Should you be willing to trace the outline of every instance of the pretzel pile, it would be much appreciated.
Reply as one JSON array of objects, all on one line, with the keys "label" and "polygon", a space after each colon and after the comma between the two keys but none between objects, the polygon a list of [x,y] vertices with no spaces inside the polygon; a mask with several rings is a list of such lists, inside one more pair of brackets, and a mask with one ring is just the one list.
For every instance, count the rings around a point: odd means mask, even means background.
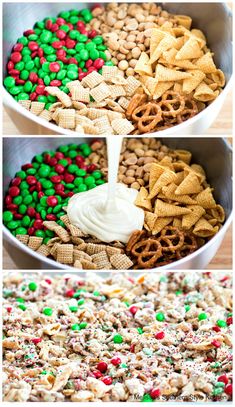
[{"label": "pretzel pile", "polygon": [[128,106],[126,113],[127,117],[132,120],[135,128],[132,134],[143,134],[166,129],[176,124],[179,124],[196,115],[199,111],[196,103],[191,96],[186,96],[179,92],[173,91],[166,91],[162,96],[160,101],[150,100],[146,94],[136,93],[132,98]]},{"label": "pretzel pile", "polygon": [[155,236],[144,230],[140,231],[134,231],[131,236],[127,244],[126,251],[130,256],[134,264],[134,269],[146,269],[153,268],[165,265],[182,258],[197,250],[198,246],[198,243],[195,237],[190,233],[183,231],[176,227],[168,226]]}]

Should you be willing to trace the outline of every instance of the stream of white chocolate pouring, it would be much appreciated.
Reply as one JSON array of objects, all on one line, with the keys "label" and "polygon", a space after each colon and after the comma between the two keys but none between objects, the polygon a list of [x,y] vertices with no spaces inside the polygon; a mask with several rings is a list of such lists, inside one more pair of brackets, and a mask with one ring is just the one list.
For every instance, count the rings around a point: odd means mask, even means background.
[{"label": "stream of white chocolate pouring", "polygon": [[84,233],[89,234],[98,238],[102,241],[108,243],[116,240],[127,243],[131,234],[134,230],[143,228],[144,218],[144,211],[140,208],[136,207],[134,203],[138,192],[134,188],[129,188],[123,184],[117,182],[119,162],[123,138],[119,136],[112,136],[107,138],[108,174],[108,183],[102,185],[85,192],[76,194],[68,201],[67,213],[71,223],[81,229]]}]

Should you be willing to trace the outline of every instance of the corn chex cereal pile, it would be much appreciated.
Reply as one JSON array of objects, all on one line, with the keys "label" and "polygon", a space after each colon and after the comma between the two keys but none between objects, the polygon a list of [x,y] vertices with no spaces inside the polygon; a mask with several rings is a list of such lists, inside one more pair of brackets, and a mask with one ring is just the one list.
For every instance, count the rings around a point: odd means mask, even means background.
[{"label": "corn chex cereal pile", "polygon": [[43,225],[45,229],[54,232],[55,236],[45,244],[43,244],[43,238],[41,237],[25,235],[16,235],[16,238],[21,242],[26,245],[37,253],[47,257],[49,256],[60,263],[72,266],[79,269],[101,270],[118,269],[129,269],[133,264],[129,257],[125,254],[124,245],[119,242],[108,245],[93,237],[85,234],[78,228],[71,224],[67,215],[63,215],[60,219],[66,227],[59,226],[55,221],[44,221]]},{"label": "corn chex cereal pile", "polygon": [[[94,71],[88,75],[80,82],[78,80],[70,82],[66,85],[70,92],[71,97],[62,91],[57,87],[46,87],[47,94],[57,97],[58,101],[50,106],[49,110],[44,109],[45,104],[40,102],[35,102],[25,101],[21,102],[25,107],[39,116],[49,121],[53,121],[61,127],[77,131],[82,134],[98,134],[102,135],[107,134],[130,134],[134,129],[132,123],[125,118],[124,109],[128,106],[130,99],[135,92],[141,85],[139,81],[133,77],[124,78],[116,66],[103,66],[102,75]],[[93,102],[90,101],[92,97]]]}]

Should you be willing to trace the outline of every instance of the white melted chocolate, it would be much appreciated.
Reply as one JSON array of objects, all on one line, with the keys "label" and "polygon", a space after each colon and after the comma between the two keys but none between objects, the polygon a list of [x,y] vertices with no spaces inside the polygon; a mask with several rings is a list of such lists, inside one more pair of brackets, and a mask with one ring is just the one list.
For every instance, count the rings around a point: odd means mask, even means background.
[{"label": "white melted chocolate", "polygon": [[107,243],[117,240],[124,243],[128,242],[130,236],[133,231],[137,229],[142,229],[144,220],[144,211],[141,209],[135,206],[134,202],[138,193],[135,189],[127,188],[124,184],[116,183],[115,194],[113,198],[115,201],[115,206],[107,205],[108,184],[104,184],[89,191],[76,194],[69,200],[67,211],[70,221],[74,225],[80,228],[84,233],[92,235]]},{"label": "white melted chocolate", "polygon": [[97,187],[85,192],[79,193],[70,198],[67,209],[68,216],[71,223],[81,229],[84,233],[89,234],[98,238],[104,242],[109,243],[116,240],[127,243],[131,234],[135,230],[142,230],[144,222],[144,211],[136,206],[134,203],[138,193],[135,189],[126,187],[125,185],[117,182],[117,177],[122,141],[122,137],[112,137],[111,141],[107,137],[108,167],[108,183]]}]

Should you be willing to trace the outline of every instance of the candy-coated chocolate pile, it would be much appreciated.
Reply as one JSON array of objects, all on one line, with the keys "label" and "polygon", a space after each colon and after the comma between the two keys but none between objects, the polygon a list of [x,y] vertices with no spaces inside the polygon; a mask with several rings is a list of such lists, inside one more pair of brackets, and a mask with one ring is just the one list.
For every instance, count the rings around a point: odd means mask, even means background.
[{"label": "candy-coated chocolate pile", "polygon": [[5,197],[4,206],[3,219],[4,223],[13,235],[29,235],[43,238],[44,245],[54,236],[54,232],[46,229],[43,225],[43,221],[56,221],[60,226],[64,226],[63,222],[59,218],[65,214],[64,208],[67,204],[70,197],[77,193],[86,191],[104,183],[105,181],[102,173],[98,168],[96,164],[87,164],[89,157],[93,151],[90,145],[85,143],[81,144],[73,144],[60,146],[56,151],[47,151],[34,157],[31,163],[24,164],[11,181],[10,185]]}]

